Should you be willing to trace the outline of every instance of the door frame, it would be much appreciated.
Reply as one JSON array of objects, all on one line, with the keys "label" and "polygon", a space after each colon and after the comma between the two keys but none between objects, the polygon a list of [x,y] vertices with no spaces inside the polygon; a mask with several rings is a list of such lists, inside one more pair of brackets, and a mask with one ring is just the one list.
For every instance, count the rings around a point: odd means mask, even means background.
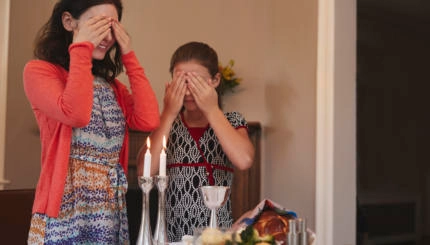
[{"label": "door frame", "polygon": [[328,245],[344,245],[355,244],[356,240],[356,88],[356,0],[318,0],[318,38],[317,71],[317,101],[316,166],[316,212],[315,212],[317,244]]}]

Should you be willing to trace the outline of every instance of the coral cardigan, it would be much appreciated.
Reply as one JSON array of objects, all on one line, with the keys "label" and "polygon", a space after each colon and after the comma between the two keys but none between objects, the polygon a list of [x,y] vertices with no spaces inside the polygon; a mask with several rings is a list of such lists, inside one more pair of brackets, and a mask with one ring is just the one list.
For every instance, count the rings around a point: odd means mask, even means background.
[{"label": "coral cardigan", "polygon": [[[68,167],[72,132],[72,128],[78,128],[87,125],[90,120],[93,102],[93,96],[92,53],[95,47],[89,42],[82,42],[69,46],[70,60],[69,72],[60,66],[41,60],[33,60],[28,62],[23,70],[24,89],[36,118],[40,130],[41,150],[41,170],[36,190],[32,213],[44,213],[51,217],[57,217],[60,209]],[[124,141],[120,156],[120,163],[127,174],[128,162],[128,128],[144,131],[153,131],[159,124],[159,109],[155,94],[133,51],[121,56],[128,76],[132,93],[128,92],[127,87],[116,80],[112,84],[117,100],[126,120],[126,127]]]}]

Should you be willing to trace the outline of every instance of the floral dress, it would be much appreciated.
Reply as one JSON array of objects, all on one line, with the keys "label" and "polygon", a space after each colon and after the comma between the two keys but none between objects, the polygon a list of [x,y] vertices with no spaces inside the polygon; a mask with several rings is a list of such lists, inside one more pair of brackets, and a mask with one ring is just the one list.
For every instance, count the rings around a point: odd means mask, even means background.
[{"label": "floral dress", "polygon": [[[169,242],[176,242],[180,241],[184,235],[192,235],[195,228],[204,227],[209,225],[210,217],[210,210],[204,205],[199,188],[206,185],[227,186],[231,186],[233,179],[233,166],[228,160],[212,128],[208,127],[204,128],[192,128],[188,127],[183,119],[183,115],[181,113],[173,123],[169,136],[167,148],[167,173],[169,177],[169,185],[166,194],[166,216]],[[217,215],[218,219],[218,225],[221,227],[231,227],[233,221],[231,211],[231,203],[229,198],[225,205],[218,209]],[[242,115],[236,112],[233,112],[224,114],[232,126],[237,129],[242,127],[247,128],[248,126]]]},{"label": "floral dress", "polygon": [[69,166],[60,212],[58,218],[52,218],[42,214],[34,213],[32,219],[28,242],[30,244],[129,244],[127,213],[126,208],[125,195],[127,187],[127,180],[124,172],[119,163],[120,152],[123,144],[125,129],[125,120],[121,109],[118,104],[111,86],[103,78],[94,78],[94,99],[90,123],[82,128],[74,128],[72,139],[69,162]]}]

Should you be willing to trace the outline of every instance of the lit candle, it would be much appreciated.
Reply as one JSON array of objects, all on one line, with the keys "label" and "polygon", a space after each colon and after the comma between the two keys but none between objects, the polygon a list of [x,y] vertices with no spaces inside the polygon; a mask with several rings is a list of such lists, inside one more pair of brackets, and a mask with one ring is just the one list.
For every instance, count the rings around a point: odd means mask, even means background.
[{"label": "lit candle", "polygon": [[166,147],[166,139],[164,135],[163,137],[163,147],[160,155],[160,159],[159,174],[161,176],[166,176],[166,155],[165,151]]},{"label": "lit candle", "polygon": [[143,171],[144,177],[150,177],[151,163],[150,143],[150,140],[148,136],[147,138],[147,150],[144,157],[144,173]]}]

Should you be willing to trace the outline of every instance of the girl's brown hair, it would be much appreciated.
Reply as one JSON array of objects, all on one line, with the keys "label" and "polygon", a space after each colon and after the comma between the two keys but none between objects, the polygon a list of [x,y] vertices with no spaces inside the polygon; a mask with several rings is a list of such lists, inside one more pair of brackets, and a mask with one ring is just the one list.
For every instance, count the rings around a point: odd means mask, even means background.
[{"label": "girl's brown hair", "polygon": [[[213,79],[219,71],[219,65],[218,56],[215,50],[206,43],[198,42],[194,42],[196,41],[184,44],[178,48],[177,48],[171,58],[169,71],[173,77],[173,71],[175,66],[179,63],[183,62],[194,61],[205,67]],[[221,109],[222,106],[221,97],[220,91],[217,89],[221,87],[219,85],[216,90],[218,94],[218,103]]]}]

